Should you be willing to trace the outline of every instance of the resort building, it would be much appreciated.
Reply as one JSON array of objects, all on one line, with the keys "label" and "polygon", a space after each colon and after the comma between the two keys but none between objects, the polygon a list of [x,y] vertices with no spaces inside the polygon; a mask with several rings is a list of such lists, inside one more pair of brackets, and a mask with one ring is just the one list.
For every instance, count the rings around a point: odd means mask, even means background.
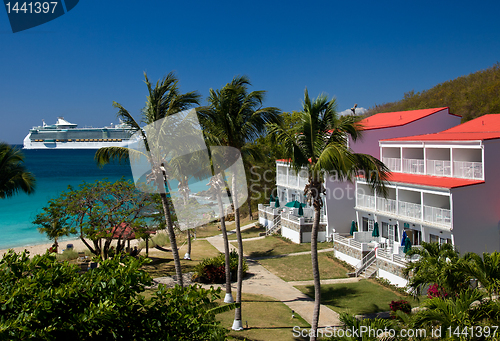
[{"label": "resort building", "polygon": [[[363,137],[355,141],[349,141],[349,146],[354,152],[369,154],[379,158],[380,152],[378,145],[380,139],[402,137],[417,134],[424,134],[435,133],[453,127],[460,123],[460,117],[449,112],[449,107],[377,114],[359,121],[363,128]],[[277,196],[281,206],[275,208],[275,204],[259,206],[259,222],[268,228],[268,234],[281,230],[282,235],[298,243],[310,241],[312,223],[313,209],[306,206],[299,216],[299,208],[282,208],[285,204],[295,201],[305,204],[304,189],[308,179],[307,169],[302,170],[297,174],[288,164],[287,160],[276,160],[276,172]],[[334,233],[348,233],[352,221],[356,219],[355,208],[355,188],[353,184],[339,180],[333,175],[329,175],[325,181],[326,195],[321,215],[321,220],[318,238],[319,241],[332,240]]]},{"label": "resort building", "polygon": [[[500,164],[500,114],[482,116],[474,120],[438,133],[381,140],[379,144],[382,160],[392,171],[387,183],[388,192],[386,197],[380,197],[370,189],[361,177],[356,182],[356,200],[355,213],[359,231],[354,233],[354,238],[346,238],[346,234],[335,233],[335,255],[357,267],[357,274],[376,275],[383,277],[400,286],[407,285],[400,272],[410,260],[405,257],[401,243],[403,233],[407,235],[413,247],[417,247],[423,242],[453,243],[462,252],[492,252],[500,249],[500,215],[498,211],[500,204],[500,180],[497,175]],[[379,228],[380,237],[373,237],[375,225]]]}]

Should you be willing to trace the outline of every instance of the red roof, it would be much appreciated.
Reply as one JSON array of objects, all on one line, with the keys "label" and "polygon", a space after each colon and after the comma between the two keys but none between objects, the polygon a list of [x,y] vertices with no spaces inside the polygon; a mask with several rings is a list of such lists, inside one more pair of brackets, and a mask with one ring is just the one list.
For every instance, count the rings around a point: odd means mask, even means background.
[{"label": "red roof", "polygon": [[448,188],[448,189],[480,184],[486,182],[483,180],[475,180],[463,179],[447,177],[441,177],[425,175],[419,175],[393,172],[388,176],[388,181],[391,182],[412,184],[426,186],[442,188]]},{"label": "red roof", "polygon": [[500,138],[500,114],[491,114],[482,116],[475,119],[449,129],[438,133],[421,135],[404,137],[382,140],[383,141],[448,141],[483,140],[496,139]]},{"label": "red roof", "polygon": [[366,118],[360,121],[360,123],[363,127],[363,130],[379,129],[384,128],[402,126],[433,114],[449,108],[450,107],[442,107],[440,108],[424,109],[408,111],[404,111],[383,113],[376,114],[372,116]]}]

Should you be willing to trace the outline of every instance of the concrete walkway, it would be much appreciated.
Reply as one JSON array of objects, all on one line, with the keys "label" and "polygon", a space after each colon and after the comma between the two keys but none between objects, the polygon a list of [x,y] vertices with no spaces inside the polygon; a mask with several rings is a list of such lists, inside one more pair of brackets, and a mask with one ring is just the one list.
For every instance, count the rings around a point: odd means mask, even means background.
[{"label": "concrete walkway", "polygon": [[[311,324],[314,306],[314,300],[294,287],[294,285],[307,285],[313,281],[287,282],[272,273],[252,259],[247,256],[247,261],[249,269],[246,277],[243,282],[242,292],[270,296],[284,303],[302,317],[306,321]],[[318,327],[337,326],[341,325],[338,314],[326,306],[321,305],[319,323]],[[221,252],[224,252],[224,245],[222,235],[215,236],[206,238],[211,244]],[[234,298],[236,288],[236,283],[232,285]],[[331,283],[329,281],[339,281],[337,280],[325,280],[321,283]],[[236,249],[230,242],[230,250]],[[248,228],[255,225],[251,224],[241,228]],[[309,252],[300,252],[299,254],[306,254]],[[259,239],[264,237],[250,238],[253,239]],[[329,250],[321,250],[324,252]]]}]

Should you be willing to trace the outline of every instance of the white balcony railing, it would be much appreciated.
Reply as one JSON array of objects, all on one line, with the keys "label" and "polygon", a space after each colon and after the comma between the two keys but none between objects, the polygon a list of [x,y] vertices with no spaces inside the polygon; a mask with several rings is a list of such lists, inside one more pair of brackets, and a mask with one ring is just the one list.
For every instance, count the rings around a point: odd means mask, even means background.
[{"label": "white balcony railing", "polygon": [[278,173],[277,176],[277,184],[280,185],[285,186],[287,185],[287,181],[286,174],[282,174]]},{"label": "white balcony railing", "polygon": [[451,225],[451,211],[447,209],[438,208],[424,205],[424,220],[429,222],[447,225]]},{"label": "white balcony railing", "polygon": [[409,203],[410,202],[399,201],[399,215],[400,215],[415,219],[420,219],[422,218],[421,213],[422,213],[421,208],[421,204]]},{"label": "white balcony railing", "polygon": [[451,176],[451,161],[433,160],[427,160],[427,175],[444,176]]},{"label": "white balcony railing", "polygon": [[356,205],[360,207],[363,207],[375,210],[375,197],[370,195],[358,194],[357,196]]},{"label": "white balcony railing", "polygon": [[483,179],[482,162],[472,162],[458,161],[454,161],[454,177],[472,179]]},{"label": "white balcony railing", "polygon": [[391,171],[396,172],[401,172],[401,159],[399,158],[390,158],[384,157],[383,156],[382,161]]},{"label": "white balcony railing", "polygon": [[424,160],[422,159],[403,159],[403,173],[420,174],[424,174]]},{"label": "white balcony railing", "polygon": [[390,199],[381,198],[377,198],[377,210],[394,214],[396,214],[397,210],[397,205],[396,200]]}]

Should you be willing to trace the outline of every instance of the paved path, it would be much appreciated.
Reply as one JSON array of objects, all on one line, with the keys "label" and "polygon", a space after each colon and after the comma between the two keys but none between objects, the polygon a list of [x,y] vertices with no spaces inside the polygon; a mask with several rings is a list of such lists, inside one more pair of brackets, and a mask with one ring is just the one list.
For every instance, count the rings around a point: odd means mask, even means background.
[{"label": "paved path", "polygon": [[[243,292],[248,293],[270,296],[284,303],[302,317],[306,321],[311,324],[314,306],[314,300],[294,287],[296,285],[308,284],[310,281],[298,282],[287,282],[272,273],[252,259],[247,257],[247,261],[249,268],[247,276],[243,282]],[[328,307],[321,305],[319,323],[319,327],[336,326],[340,326],[339,315]],[[211,244],[221,252],[224,252],[224,245],[222,235],[215,236],[206,238]],[[249,228],[255,224],[251,224],[241,228]],[[236,282],[232,287],[236,292]],[[231,250],[236,248],[230,243]],[[302,252],[300,254],[308,254]],[[321,250],[324,252],[328,250]]]}]

